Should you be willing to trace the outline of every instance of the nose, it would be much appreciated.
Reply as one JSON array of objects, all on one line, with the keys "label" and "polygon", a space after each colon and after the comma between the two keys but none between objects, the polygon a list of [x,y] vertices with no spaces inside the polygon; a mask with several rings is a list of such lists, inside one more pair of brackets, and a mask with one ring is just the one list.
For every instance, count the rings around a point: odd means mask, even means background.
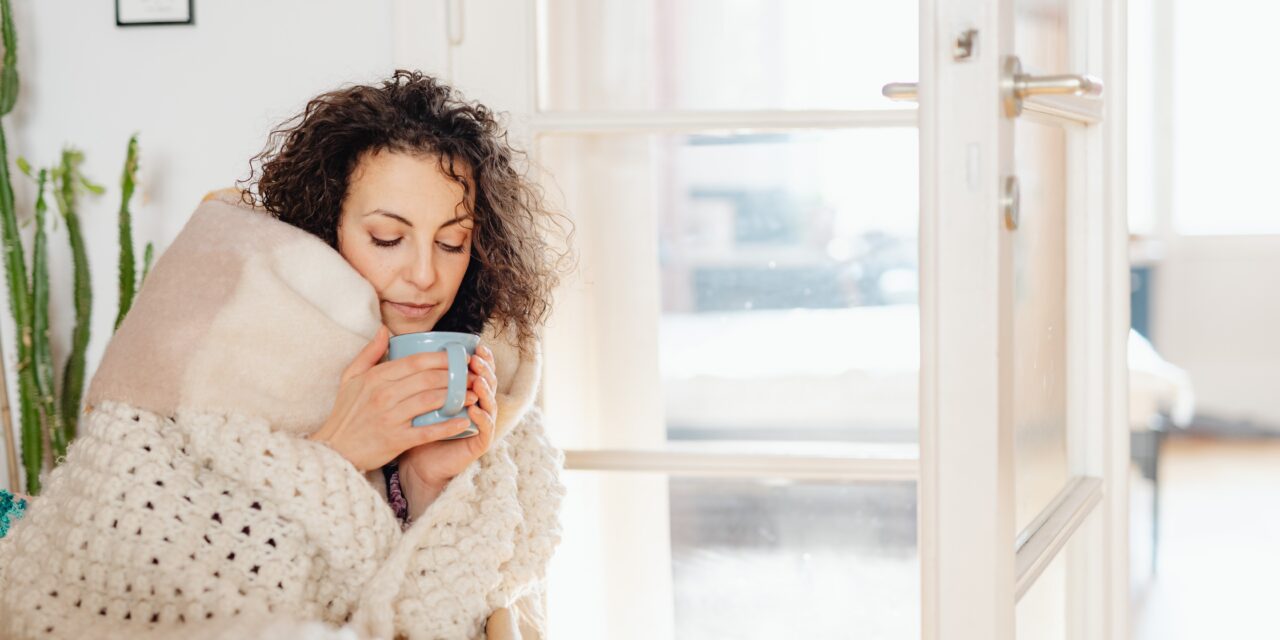
[{"label": "nose", "polygon": [[406,279],[420,290],[427,290],[434,283],[436,276],[436,271],[433,252],[429,249],[416,252],[407,268]]}]

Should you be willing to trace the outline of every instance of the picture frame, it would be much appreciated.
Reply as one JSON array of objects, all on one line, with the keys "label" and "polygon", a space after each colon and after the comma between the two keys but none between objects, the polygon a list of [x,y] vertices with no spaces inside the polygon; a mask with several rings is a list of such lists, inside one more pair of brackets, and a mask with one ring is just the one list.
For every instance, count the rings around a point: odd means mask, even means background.
[{"label": "picture frame", "polygon": [[115,0],[116,27],[176,25],[194,25],[194,0]]}]

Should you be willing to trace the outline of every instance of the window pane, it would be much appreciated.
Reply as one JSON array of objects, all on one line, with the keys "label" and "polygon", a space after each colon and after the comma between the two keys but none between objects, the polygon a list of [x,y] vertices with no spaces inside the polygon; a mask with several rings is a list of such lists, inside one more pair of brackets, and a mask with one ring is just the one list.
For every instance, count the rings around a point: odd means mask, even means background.
[{"label": "window pane", "polygon": [[1022,532],[1064,487],[1067,479],[1066,427],[1066,220],[1066,137],[1062,128],[1020,121],[1015,126],[1017,143],[1017,171],[1021,181],[1021,211],[1019,228],[1014,235],[1014,385],[1016,530]]},{"label": "window pane", "polygon": [[[647,338],[630,331],[599,338],[590,363],[580,365],[604,381],[634,374],[636,367],[652,366],[655,386],[661,381],[664,432],[647,441],[690,440],[915,442],[918,407],[917,145],[915,129],[719,135],[595,135],[547,137],[540,143],[541,158],[564,193],[567,209],[580,221],[584,251],[581,277],[589,297],[611,296],[612,302],[593,311],[601,333],[648,312],[657,341],[657,360],[648,366],[636,361],[646,355],[634,343]],[[616,438],[617,417],[602,413],[594,422]],[[562,443],[568,448],[595,442],[585,436]]]},{"label": "window pane", "polygon": [[540,108],[554,110],[742,109],[874,109],[913,108],[910,104],[893,103],[880,95],[884,83],[917,79],[917,3],[854,0],[544,0],[539,3]]},{"label": "window pane", "polygon": [[1067,636],[1066,618],[1067,588],[1066,555],[1069,551],[1065,549],[1053,559],[1018,603],[1015,610],[1016,622],[1015,640],[1065,640]]},{"label": "window pane", "polygon": [[905,639],[918,637],[919,585],[915,530],[915,486],[910,483],[837,483],[666,477],[658,474],[571,472],[565,473],[569,492],[564,512],[565,536],[549,569],[548,611],[551,637],[654,638],[732,638],[851,637]]},{"label": "window pane", "polygon": [[[1067,478],[1066,425],[1067,397],[1067,241],[1068,133],[1061,127],[1019,118],[1015,123],[1015,174],[1020,178],[1021,208],[1019,228],[1013,235],[1013,284],[1015,468],[1016,532],[1020,532],[1037,517],[1065,485]],[[1018,5],[1016,37],[1027,65],[1042,72],[1057,73],[1068,68],[1066,4],[1063,0],[1024,2]]]}]

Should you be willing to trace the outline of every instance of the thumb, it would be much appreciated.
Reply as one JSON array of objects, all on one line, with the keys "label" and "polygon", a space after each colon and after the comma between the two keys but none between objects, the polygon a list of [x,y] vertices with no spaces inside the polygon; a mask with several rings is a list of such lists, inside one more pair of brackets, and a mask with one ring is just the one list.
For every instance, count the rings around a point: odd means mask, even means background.
[{"label": "thumb", "polygon": [[389,343],[389,329],[381,323],[373,338],[355,357],[344,371],[341,377],[341,382],[345,383],[352,378],[364,373],[376,365],[387,350]]}]

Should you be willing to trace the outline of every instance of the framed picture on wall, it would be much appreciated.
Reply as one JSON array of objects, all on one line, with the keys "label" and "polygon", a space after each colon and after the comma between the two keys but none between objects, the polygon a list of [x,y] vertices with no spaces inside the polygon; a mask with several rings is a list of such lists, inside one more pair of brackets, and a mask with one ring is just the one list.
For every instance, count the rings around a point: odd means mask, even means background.
[{"label": "framed picture on wall", "polygon": [[194,25],[194,0],[115,0],[116,18],[116,26],[188,25]]}]

